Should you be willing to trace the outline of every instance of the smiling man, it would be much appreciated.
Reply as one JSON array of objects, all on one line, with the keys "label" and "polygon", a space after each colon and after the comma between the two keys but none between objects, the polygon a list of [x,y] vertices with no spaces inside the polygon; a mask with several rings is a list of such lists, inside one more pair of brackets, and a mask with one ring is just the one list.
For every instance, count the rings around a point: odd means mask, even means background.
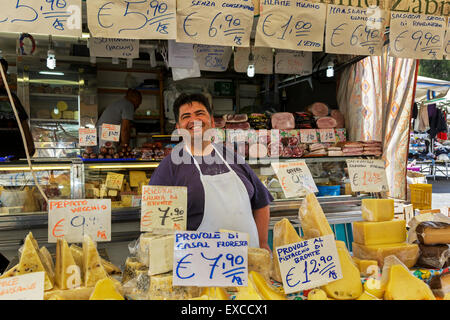
[{"label": "smiling man", "polygon": [[200,94],[181,94],[174,103],[173,109],[177,122],[176,127],[182,132],[183,140],[173,151],[171,155],[165,157],[151,177],[150,185],[173,186],[188,186],[187,230],[193,230],[213,232],[224,229],[248,233],[250,238],[249,246],[265,248],[270,251],[268,243],[268,228],[270,216],[269,204],[274,200],[269,192],[242,157],[223,145],[213,144],[208,137],[208,130],[214,127],[214,119],[207,98]]}]

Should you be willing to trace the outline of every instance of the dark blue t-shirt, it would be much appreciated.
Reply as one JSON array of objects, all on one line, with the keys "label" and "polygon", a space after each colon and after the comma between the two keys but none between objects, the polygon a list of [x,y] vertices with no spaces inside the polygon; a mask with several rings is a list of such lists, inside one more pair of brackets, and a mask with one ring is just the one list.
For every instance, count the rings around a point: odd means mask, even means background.
[{"label": "dark blue t-shirt", "polygon": [[[196,230],[200,225],[203,218],[205,198],[204,188],[201,182],[199,172],[193,161],[192,157],[184,149],[180,143],[173,149],[172,154],[165,157],[151,176],[150,185],[175,186],[187,186],[188,191],[187,210],[187,230]],[[247,190],[251,204],[252,210],[260,209],[270,204],[273,200],[273,198],[267,189],[243,158],[227,148],[216,146],[216,147],[230,166],[243,182]],[[213,149],[212,154],[202,157],[196,157],[203,175],[216,175],[230,171]]]}]

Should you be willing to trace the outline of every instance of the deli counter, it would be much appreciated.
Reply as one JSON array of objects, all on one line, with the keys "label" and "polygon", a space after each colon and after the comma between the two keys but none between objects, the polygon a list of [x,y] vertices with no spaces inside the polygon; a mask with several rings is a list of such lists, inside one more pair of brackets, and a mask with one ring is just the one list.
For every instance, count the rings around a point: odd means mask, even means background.
[{"label": "deli counter", "polygon": [[[148,184],[151,174],[159,164],[159,161],[83,161],[79,158],[71,159],[33,159],[33,168],[38,182],[48,199],[93,199],[110,198],[112,206],[111,220],[111,242],[97,244],[107,249],[112,262],[120,265],[128,254],[128,244],[138,239],[140,232],[140,202],[142,185]],[[35,185],[33,177],[26,162],[0,163],[0,252],[10,257],[16,256],[20,246],[27,233],[31,231],[39,243],[45,243],[51,247],[55,244],[48,244],[47,204]],[[334,184],[342,195],[320,196],[318,198],[329,222],[338,237],[348,243],[352,242],[351,222],[362,220],[360,208],[362,197],[350,194],[345,195],[345,184],[346,166],[345,157],[309,158],[305,159],[317,185],[327,185]],[[268,188],[275,200],[270,205],[271,217],[269,229],[283,217],[287,217],[298,231],[299,229],[298,211],[302,197],[285,199],[269,160],[248,160],[249,164],[260,179]],[[295,161],[295,159],[280,159],[280,161]],[[269,231],[269,243],[271,244],[271,231]]]}]

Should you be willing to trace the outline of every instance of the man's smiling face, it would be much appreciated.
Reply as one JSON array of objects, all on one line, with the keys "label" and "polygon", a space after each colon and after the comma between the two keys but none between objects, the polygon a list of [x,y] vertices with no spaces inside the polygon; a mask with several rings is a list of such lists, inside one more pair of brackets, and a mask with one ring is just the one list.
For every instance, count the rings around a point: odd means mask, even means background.
[{"label": "man's smiling face", "polygon": [[176,127],[179,129],[184,129],[188,131],[192,137],[196,137],[203,136],[208,129],[214,128],[214,122],[212,117],[209,113],[206,108],[203,104],[196,101],[191,102],[193,103],[188,103],[181,106],[179,110],[179,118]]}]

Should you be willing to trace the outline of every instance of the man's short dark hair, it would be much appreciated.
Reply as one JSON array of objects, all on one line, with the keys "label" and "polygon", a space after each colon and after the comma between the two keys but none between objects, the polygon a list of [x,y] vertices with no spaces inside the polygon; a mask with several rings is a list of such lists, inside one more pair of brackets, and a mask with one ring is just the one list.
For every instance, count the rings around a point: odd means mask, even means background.
[{"label": "man's short dark hair", "polygon": [[173,105],[173,110],[175,118],[175,119],[178,123],[179,117],[179,111],[181,106],[185,104],[192,104],[193,102],[197,102],[203,104],[210,115],[212,115],[212,110],[208,99],[202,94],[197,93],[193,94],[189,94],[183,93],[178,96]]},{"label": "man's short dark hair", "polygon": [[1,64],[5,73],[8,71],[8,62],[3,58],[1,58],[0,61]]}]

